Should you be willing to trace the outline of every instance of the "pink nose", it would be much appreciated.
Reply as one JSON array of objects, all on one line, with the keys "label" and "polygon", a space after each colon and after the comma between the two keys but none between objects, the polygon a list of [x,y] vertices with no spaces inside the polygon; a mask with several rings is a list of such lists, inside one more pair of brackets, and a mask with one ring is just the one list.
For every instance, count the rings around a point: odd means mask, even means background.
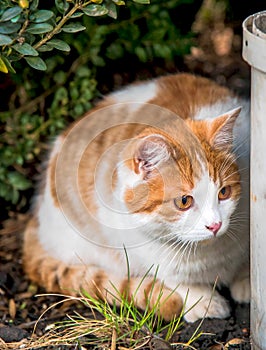
[{"label": "pink nose", "polygon": [[218,232],[222,225],[222,222],[217,222],[219,223],[213,223],[209,226],[206,226],[207,229],[213,232],[214,236],[216,236],[217,232]]}]

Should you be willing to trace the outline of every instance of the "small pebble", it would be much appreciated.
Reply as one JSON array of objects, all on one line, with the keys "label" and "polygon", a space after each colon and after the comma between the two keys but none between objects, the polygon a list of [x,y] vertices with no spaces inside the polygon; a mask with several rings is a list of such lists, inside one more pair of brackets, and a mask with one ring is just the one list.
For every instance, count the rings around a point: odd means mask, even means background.
[{"label": "small pebble", "polygon": [[29,337],[29,333],[25,330],[15,326],[1,326],[0,329],[0,338],[1,338],[7,343],[14,342],[18,342],[25,338]]}]

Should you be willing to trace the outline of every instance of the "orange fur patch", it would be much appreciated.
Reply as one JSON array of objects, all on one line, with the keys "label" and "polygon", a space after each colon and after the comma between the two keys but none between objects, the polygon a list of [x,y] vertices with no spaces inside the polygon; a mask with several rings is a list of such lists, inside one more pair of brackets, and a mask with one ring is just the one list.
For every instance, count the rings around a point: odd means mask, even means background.
[{"label": "orange fur patch", "polygon": [[159,87],[158,96],[151,100],[150,103],[158,105],[172,111],[173,112],[183,119],[191,118],[200,107],[207,105],[213,104],[219,101],[221,102],[229,96],[232,96],[228,89],[220,86],[206,78],[190,75],[192,74],[176,74],[176,79],[172,76],[161,77],[158,81]]},{"label": "orange fur patch", "polygon": [[51,158],[51,159],[49,163],[50,184],[50,189],[51,197],[53,198],[53,202],[55,206],[55,207],[59,207],[59,202],[57,194],[56,185],[56,178],[55,180],[56,172],[56,165],[58,157],[58,154]]}]

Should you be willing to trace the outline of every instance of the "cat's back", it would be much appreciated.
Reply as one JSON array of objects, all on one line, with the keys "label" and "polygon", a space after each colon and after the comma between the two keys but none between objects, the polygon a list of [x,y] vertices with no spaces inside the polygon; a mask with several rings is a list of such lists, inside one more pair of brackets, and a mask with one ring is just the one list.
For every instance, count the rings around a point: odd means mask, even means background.
[{"label": "cat's back", "polygon": [[[170,116],[184,119],[203,119],[211,117],[215,117],[221,113],[226,112],[237,104],[237,100],[231,91],[206,78],[186,73],[181,73],[165,76],[142,82],[140,81],[124,87],[117,91],[113,92],[106,96],[90,111],[79,120],[71,124],[58,138],[53,148],[56,152],[68,137],[68,148],[73,150],[74,154],[77,149],[82,147],[83,140],[88,139],[88,132],[92,139],[101,133],[101,140],[97,144],[97,149],[101,152],[115,142],[136,136],[149,123],[153,124],[162,122]],[[157,109],[150,106],[157,106],[162,108]],[[79,123],[81,127],[76,127]],[[170,112],[168,115],[166,111]]]},{"label": "cat's back", "polygon": [[111,94],[104,100],[104,104],[125,103],[133,103],[135,102],[140,104],[145,103],[153,104],[164,108],[173,112],[182,119],[193,118],[202,107],[209,106],[219,103],[223,103],[234,97],[230,90],[217,84],[209,79],[187,73],[178,73],[180,74],[169,75],[145,82],[140,82],[130,85],[125,88]]}]

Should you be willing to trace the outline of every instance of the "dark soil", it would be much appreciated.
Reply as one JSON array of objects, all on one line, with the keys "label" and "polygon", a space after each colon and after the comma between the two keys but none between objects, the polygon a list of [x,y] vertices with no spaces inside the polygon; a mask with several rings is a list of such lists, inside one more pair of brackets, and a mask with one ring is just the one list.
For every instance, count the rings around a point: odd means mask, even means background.
[{"label": "dark soil", "polygon": [[[5,223],[0,233],[0,349],[17,349],[24,346],[25,340],[30,338],[34,329],[34,338],[44,335],[47,326],[65,318],[66,314],[73,314],[76,310],[84,316],[89,314],[88,309],[82,308],[80,304],[64,304],[48,310],[49,306],[60,299],[53,296],[35,296],[44,291],[31,284],[23,273],[21,257],[22,229],[27,219],[26,215],[13,213],[14,217]],[[166,66],[159,63],[151,65],[140,65],[133,72],[129,72],[121,66],[119,71],[113,71],[111,65],[107,70],[113,74],[102,80],[101,91],[105,92],[134,80],[155,76],[170,72],[187,71],[209,77],[229,87],[241,95],[249,96],[249,68],[241,56],[241,38],[234,27],[227,27],[224,23],[216,33],[217,28],[212,27],[212,37],[207,29],[201,31],[197,40],[197,47],[192,50],[190,55],[179,61]],[[240,349],[247,350],[251,348],[250,342],[249,317],[249,305],[237,305],[231,299],[232,313],[231,317],[225,320],[205,319],[200,329],[204,334],[191,345],[198,349],[220,350],[225,349]],[[181,330],[177,332],[173,341],[180,343],[186,343],[190,338],[199,325],[199,321],[194,324],[185,324]],[[169,345],[154,341],[150,343],[148,348],[156,350],[171,349]],[[88,347],[75,344],[69,349],[90,349]],[[37,320],[46,309],[47,311],[38,323],[36,330],[34,327]],[[52,349],[65,349],[65,346],[57,346]],[[183,348],[178,345],[172,348]],[[103,75],[108,74],[106,70]],[[225,289],[224,293],[228,294]]]}]

